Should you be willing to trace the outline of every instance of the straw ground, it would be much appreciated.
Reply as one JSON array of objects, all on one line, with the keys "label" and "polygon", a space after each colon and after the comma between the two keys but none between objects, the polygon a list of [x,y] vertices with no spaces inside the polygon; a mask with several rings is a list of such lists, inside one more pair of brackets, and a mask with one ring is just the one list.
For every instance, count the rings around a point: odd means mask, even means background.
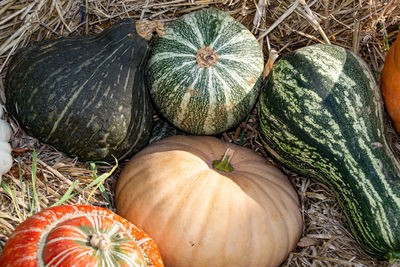
[{"label": "straw ground", "polygon": [[[62,0],[1,0],[0,5],[0,75],[4,78],[10,58],[17,49],[35,41],[69,35],[90,35],[98,33],[116,21],[128,17],[138,20],[160,21],[165,24],[186,13],[206,7],[214,7],[226,11],[247,27],[262,42],[267,66],[271,66],[274,60],[297,48],[317,43],[333,43],[350,49],[361,56],[370,65],[378,81],[389,44],[395,40],[400,22],[400,0],[307,0],[186,0]],[[88,203],[115,210],[113,187],[120,171],[127,161],[119,162],[119,166],[99,163],[88,164],[69,157],[23,132],[15,120],[7,116],[8,122],[12,125],[13,133],[11,143],[13,148],[14,164],[10,172],[3,176],[3,182],[0,188],[0,250],[16,226],[34,211],[62,202],[72,204]],[[342,213],[332,193],[322,184],[286,171],[301,198],[301,209],[305,223],[303,237],[283,266],[389,266],[384,262],[380,262],[366,255],[353,239]],[[255,109],[251,115],[231,131],[221,134],[219,138],[251,148],[271,161],[259,141],[256,122]],[[386,125],[387,135],[395,152],[399,156],[399,137],[387,119]],[[0,100],[4,103],[4,88],[0,87]]]}]

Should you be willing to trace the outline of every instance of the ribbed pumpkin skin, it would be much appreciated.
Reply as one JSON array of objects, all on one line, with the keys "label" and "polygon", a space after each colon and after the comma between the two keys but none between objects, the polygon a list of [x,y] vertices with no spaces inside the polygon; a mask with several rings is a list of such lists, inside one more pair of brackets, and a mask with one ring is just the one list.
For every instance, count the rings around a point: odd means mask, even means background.
[{"label": "ribbed pumpkin skin", "polygon": [[144,84],[144,71],[150,49],[146,41],[137,35],[134,20],[125,20],[111,26],[98,35],[89,37],[68,37],[43,41],[17,51],[9,64],[5,84],[8,110],[26,131],[43,142],[47,143],[68,154],[78,156],[80,160],[113,160],[112,155],[120,159],[132,154],[145,145],[148,140],[152,118],[152,109],[149,96]]},{"label": "ribbed pumpkin skin", "polygon": [[[224,142],[214,137],[202,136],[173,136],[151,144],[135,155],[131,161],[122,171],[116,189],[116,200],[117,212],[146,231],[157,243],[166,266],[186,267],[239,266],[249,267],[256,266],[277,266],[285,260],[291,250],[295,248],[302,231],[302,222],[297,194],[288,180],[277,168],[266,163],[266,160],[246,148]],[[219,172],[212,167],[212,161],[220,158],[228,146],[235,151],[231,163],[234,168],[233,172]]]},{"label": "ribbed pumpkin skin", "polygon": [[[30,217],[18,226],[8,240],[0,256],[0,267],[36,267],[46,266],[51,267],[56,266],[61,267],[74,266],[78,267],[123,266],[127,267],[144,266],[162,267],[163,263],[156,245],[144,232],[123,218],[107,209],[93,206],[79,205],[65,205],[46,209]],[[111,246],[103,250],[94,247],[90,240],[98,233],[106,234],[111,240]]]},{"label": "ribbed pumpkin skin", "polygon": [[400,132],[400,31],[396,40],[390,48],[385,60],[384,67],[382,71],[382,90],[384,102],[389,115],[392,120],[397,131]]},{"label": "ribbed pumpkin skin", "polygon": [[316,45],[302,48],[281,59],[273,68],[262,90],[258,112],[260,129],[260,138],[267,149],[281,164],[299,173],[319,180],[328,185],[335,194],[347,218],[354,237],[367,252],[377,257],[391,259],[400,257],[400,191],[399,166],[384,136],[383,109],[379,90],[372,74],[363,60],[348,50],[333,45]]},{"label": "ribbed pumpkin skin", "polygon": [[[160,37],[155,44],[149,61],[148,82],[152,98],[159,111],[172,123],[183,130],[193,134],[217,134],[237,124],[249,113],[258,96],[261,85],[261,74],[263,70],[263,53],[254,36],[245,27],[223,11],[211,8],[190,13],[179,18],[166,26],[165,34]],[[202,67],[197,63],[196,54],[203,47],[211,47],[218,55],[218,61],[216,65],[208,67]]]}]

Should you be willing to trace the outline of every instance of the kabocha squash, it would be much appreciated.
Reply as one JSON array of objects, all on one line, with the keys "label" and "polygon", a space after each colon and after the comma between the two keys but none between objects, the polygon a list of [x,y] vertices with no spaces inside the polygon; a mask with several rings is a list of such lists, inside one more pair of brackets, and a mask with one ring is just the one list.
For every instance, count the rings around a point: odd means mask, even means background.
[{"label": "kabocha squash", "polygon": [[6,121],[2,119],[4,111],[3,112],[3,107],[0,103],[0,184],[2,179],[2,175],[8,172],[12,166],[11,146],[8,142],[11,136],[11,129],[9,125]]},{"label": "kabocha squash", "polygon": [[148,83],[151,95],[157,108],[167,119],[177,127],[192,134],[217,134],[237,124],[250,112],[258,96],[261,83],[261,76],[263,69],[263,54],[260,46],[249,30],[226,13],[216,9],[211,8],[189,13],[172,22],[165,27],[165,32],[155,43],[149,62],[148,73]]},{"label": "kabocha squash", "polygon": [[74,266],[78,267],[91,266],[124,266],[128,267],[145,266],[162,267],[163,263],[156,245],[153,240],[140,229],[120,216],[104,208],[82,205],[65,205],[46,209],[30,217],[18,226],[9,238],[0,256],[0,266],[7,267],[57,266],[61,267]]},{"label": "kabocha squash", "polygon": [[92,160],[113,160],[112,155],[120,159],[132,154],[144,146],[149,138],[152,119],[152,109],[149,95],[144,85],[144,71],[150,51],[149,44],[136,33],[135,22],[131,20],[125,20],[111,26],[98,35],[87,37],[67,37],[43,41],[17,51],[10,62],[5,83],[8,110],[28,133],[45,143],[50,144],[69,155],[78,156],[81,161]]},{"label": "kabocha squash", "polygon": [[173,136],[151,144],[136,154],[130,162],[122,171],[116,187],[116,199],[117,213],[126,218],[144,230],[154,239],[167,266],[188,267],[211,266],[277,266],[285,260],[291,250],[295,248],[302,231],[302,222],[297,194],[285,175],[252,150],[224,142],[214,137],[204,136]]},{"label": "kabocha squash", "polygon": [[382,73],[382,90],[385,106],[389,115],[392,120],[397,131],[400,132],[400,30],[396,41],[392,44],[386,57]]},{"label": "kabocha squash", "polygon": [[400,181],[399,176],[400,166],[386,140],[383,122],[383,108],[379,89],[369,68],[362,59],[348,50],[335,45],[315,45],[299,49],[282,58],[272,69],[263,88],[258,109],[260,139],[272,156],[284,166],[304,175],[317,179],[328,185],[335,195],[347,218],[354,237],[365,250],[374,256],[390,260],[400,257]]}]

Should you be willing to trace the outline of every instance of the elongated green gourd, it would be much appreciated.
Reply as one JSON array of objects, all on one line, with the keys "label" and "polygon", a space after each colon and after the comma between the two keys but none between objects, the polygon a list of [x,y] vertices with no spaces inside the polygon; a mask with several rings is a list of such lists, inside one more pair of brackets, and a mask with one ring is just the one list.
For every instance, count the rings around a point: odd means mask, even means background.
[{"label": "elongated green gourd", "polygon": [[329,186],[337,198],[347,218],[354,237],[365,250],[376,257],[391,260],[400,257],[400,167],[385,137],[383,119],[383,109],[379,89],[371,72],[362,59],[346,49],[331,45],[316,45],[299,49],[283,58],[274,66],[263,88],[258,112],[261,141],[272,156],[284,166],[304,175],[317,179]]},{"label": "elongated green gourd", "polygon": [[152,108],[149,95],[144,85],[144,71],[150,51],[148,43],[137,34],[134,20],[124,20],[111,26],[99,34],[92,36],[65,37],[43,41],[18,50],[10,62],[5,82],[7,109],[27,132],[41,141],[47,143],[72,156],[78,156],[81,161],[94,160],[113,161],[113,156],[119,159],[126,157],[137,151],[147,143],[150,133],[152,118]]}]

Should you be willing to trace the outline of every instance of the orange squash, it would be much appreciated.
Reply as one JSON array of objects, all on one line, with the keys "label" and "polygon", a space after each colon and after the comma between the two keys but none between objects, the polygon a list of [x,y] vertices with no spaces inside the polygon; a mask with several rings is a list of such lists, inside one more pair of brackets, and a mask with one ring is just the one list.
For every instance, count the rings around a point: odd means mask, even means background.
[{"label": "orange squash", "polygon": [[290,251],[295,248],[302,231],[302,221],[297,194],[287,178],[279,169],[267,163],[265,159],[249,149],[225,142],[211,136],[173,136],[154,143],[139,152],[122,171],[116,189],[116,204],[118,213],[146,231],[157,244],[166,266],[183,267],[241,266],[246,267],[277,266],[286,259]]},{"label": "orange squash", "polygon": [[84,205],[64,205],[46,209],[30,217],[18,226],[8,240],[0,256],[0,267],[34,267],[39,266],[60,267],[77,266],[75,267],[118,266],[131,267],[135,266],[150,267],[162,267],[163,263],[156,245],[144,232],[123,218],[109,210],[99,207]]},{"label": "orange squash", "polygon": [[385,106],[389,115],[392,120],[397,131],[400,132],[400,30],[397,39],[390,48],[385,60],[384,67],[382,73],[382,90]]}]

